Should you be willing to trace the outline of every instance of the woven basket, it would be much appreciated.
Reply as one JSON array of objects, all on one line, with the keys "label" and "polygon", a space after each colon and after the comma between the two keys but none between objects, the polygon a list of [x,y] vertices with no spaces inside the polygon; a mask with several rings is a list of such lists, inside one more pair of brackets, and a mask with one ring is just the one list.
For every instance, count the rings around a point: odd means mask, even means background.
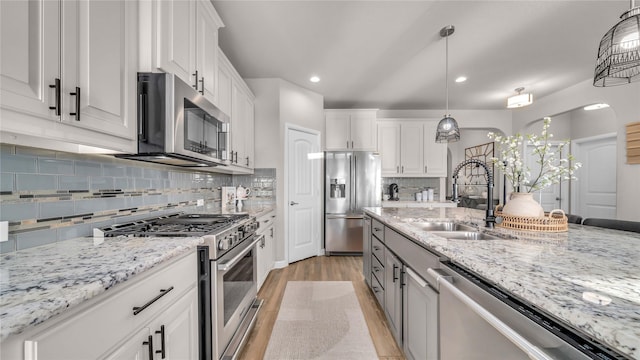
[{"label": "woven basket", "polygon": [[498,205],[496,208],[495,215],[503,218],[502,223],[497,225],[498,226],[504,228],[527,231],[546,232],[564,232],[568,231],[568,219],[563,210],[559,209],[555,209],[541,217],[537,217],[515,216],[502,213],[502,205]]}]

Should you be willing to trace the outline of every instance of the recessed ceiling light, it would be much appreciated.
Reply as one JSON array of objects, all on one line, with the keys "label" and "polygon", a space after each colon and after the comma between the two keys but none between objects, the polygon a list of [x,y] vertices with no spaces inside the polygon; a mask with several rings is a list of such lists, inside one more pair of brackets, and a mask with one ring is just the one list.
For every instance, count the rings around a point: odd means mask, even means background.
[{"label": "recessed ceiling light", "polygon": [[605,103],[596,103],[598,104],[594,104],[586,106],[583,109],[587,111],[596,110],[606,108],[610,107],[609,106],[609,105]]},{"label": "recessed ceiling light", "polygon": [[320,78],[317,76],[312,76],[309,80],[314,83],[316,83],[320,81]]},{"label": "recessed ceiling light", "polygon": [[467,79],[467,77],[463,76],[459,76],[459,77],[455,79],[456,84],[457,83],[461,83],[466,81]]}]

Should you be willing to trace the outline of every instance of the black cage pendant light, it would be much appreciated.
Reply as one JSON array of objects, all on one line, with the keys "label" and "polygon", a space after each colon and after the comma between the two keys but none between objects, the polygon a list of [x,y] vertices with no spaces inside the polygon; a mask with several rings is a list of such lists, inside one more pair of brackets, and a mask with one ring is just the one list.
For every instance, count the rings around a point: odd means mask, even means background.
[{"label": "black cage pendant light", "polygon": [[454,25],[448,25],[440,30],[440,36],[445,38],[446,44],[445,78],[446,96],[446,112],[443,118],[438,124],[437,128],[435,141],[439,143],[445,143],[459,141],[460,139],[460,131],[456,120],[449,115],[448,100],[448,37],[454,33],[455,29]]},{"label": "black cage pendant light", "polygon": [[602,87],[626,84],[640,80],[640,1],[630,0],[630,10],[624,13],[620,16],[621,20],[606,33],[600,42],[594,77],[594,86]]}]

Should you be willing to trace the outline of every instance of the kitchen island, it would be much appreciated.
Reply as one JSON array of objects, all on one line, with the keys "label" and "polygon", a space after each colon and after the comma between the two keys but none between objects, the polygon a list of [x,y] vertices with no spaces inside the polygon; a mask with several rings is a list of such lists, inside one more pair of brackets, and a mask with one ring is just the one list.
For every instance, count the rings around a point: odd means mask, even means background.
[{"label": "kitchen island", "polygon": [[[561,322],[631,358],[640,359],[640,234],[605,229],[594,227],[570,224],[568,233],[543,233],[515,231],[501,228],[491,229],[484,228],[484,211],[465,208],[420,209],[412,208],[366,208],[365,212],[379,221],[412,239],[418,244],[444,257],[495,284],[500,288],[545,312]],[[479,231],[502,237],[496,240],[460,240],[446,239],[420,229],[415,223],[435,220],[448,220],[479,226]]]}]

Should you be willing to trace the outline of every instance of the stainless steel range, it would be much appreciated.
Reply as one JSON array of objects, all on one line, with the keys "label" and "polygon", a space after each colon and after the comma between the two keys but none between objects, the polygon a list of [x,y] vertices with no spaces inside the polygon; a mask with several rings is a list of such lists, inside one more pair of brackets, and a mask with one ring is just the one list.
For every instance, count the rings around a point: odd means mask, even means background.
[{"label": "stainless steel range", "polygon": [[255,321],[262,302],[256,298],[257,292],[257,272],[256,245],[262,238],[255,234],[259,224],[254,218],[244,214],[187,214],[176,214],[116,225],[102,229],[104,236],[139,236],[176,237],[199,236],[204,239],[205,245],[197,247],[200,261],[198,270],[199,284],[199,328],[200,360],[235,359]]}]

